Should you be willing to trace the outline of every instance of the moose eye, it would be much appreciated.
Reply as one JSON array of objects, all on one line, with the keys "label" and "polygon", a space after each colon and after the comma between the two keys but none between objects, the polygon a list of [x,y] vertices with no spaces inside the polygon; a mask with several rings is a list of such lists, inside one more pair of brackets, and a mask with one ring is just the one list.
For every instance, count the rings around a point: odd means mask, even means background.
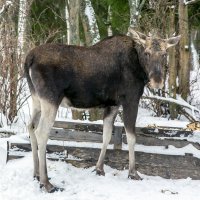
[{"label": "moose eye", "polygon": [[145,54],[145,55],[148,59],[150,57],[150,53],[146,51]]},{"label": "moose eye", "polygon": [[167,57],[167,53],[163,53],[162,57],[163,55],[163,58],[165,58]]}]

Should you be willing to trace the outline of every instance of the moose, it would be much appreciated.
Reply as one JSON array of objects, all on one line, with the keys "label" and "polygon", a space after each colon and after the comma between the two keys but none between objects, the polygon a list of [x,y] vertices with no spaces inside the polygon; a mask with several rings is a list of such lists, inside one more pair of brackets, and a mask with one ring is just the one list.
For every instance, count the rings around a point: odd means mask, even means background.
[{"label": "moose", "polygon": [[163,77],[163,67],[166,62],[167,49],[177,44],[181,36],[172,37],[168,39],[163,39],[145,35],[145,34],[135,31],[131,26],[128,30],[128,35],[118,35],[109,37],[90,47],[86,47],[60,44],[46,44],[36,47],[29,52],[25,61],[24,69],[32,99],[32,117],[28,129],[30,137],[33,156],[34,170],[33,176],[38,179],[42,188],[49,193],[57,191],[60,189],[50,183],[47,173],[46,154],[46,147],[49,133],[54,123],[57,111],[59,106],[68,107],[79,109],[104,108],[103,125],[103,143],[99,158],[95,168],[98,175],[105,175],[104,168],[104,160],[107,147],[110,142],[114,121],[120,105],[123,109],[123,115],[124,125],[127,137],[129,153],[129,178],[137,180],[141,179],[136,170],[135,165],[135,156],[134,147],[136,142],[135,125],[138,109],[139,100],[143,93],[144,86],[147,84],[154,89],[162,88],[164,84]]}]

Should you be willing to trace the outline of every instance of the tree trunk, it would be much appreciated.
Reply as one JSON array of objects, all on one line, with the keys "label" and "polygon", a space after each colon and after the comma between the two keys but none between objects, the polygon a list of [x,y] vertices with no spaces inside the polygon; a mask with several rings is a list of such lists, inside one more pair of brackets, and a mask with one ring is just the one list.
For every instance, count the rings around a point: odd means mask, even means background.
[{"label": "tree trunk", "polygon": [[70,45],[80,45],[79,27],[79,17],[80,5],[80,1],[78,0],[68,0],[68,5],[69,21],[69,41],[68,41]]},{"label": "tree trunk", "polygon": [[143,7],[146,0],[129,0],[130,14],[130,26],[135,27],[137,28],[138,26],[139,18],[142,7]]},{"label": "tree trunk", "polygon": [[108,18],[107,16],[108,29],[107,27],[108,36],[112,36],[113,34],[111,22],[112,22],[112,12],[110,4],[108,7]]},{"label": "tree trunk", "polygon": [[70,29],[69,14],[69,4],[68,0],[66,0],[65,13],[66,26],[67,30],[67,44],[70,44]]},{"label": "tree trunk", "polygon": [[17,48],[18,58],[21,64],[21,67],[24,59],[25,50],[25,46],[27,33],[27,24],[30,8],[33,0],[20,0],[19,5],[18,25],[18,29]]},{"label": "tree trunk", "polygon": [[81,18],[84,31],[86,43],[87,47],[88,46],[92,45],[100,41],[99,29],[96,21],[94,9],[93,8],[90,0],[81,0],[80,13]]},{"label": "tree trunk", "polygon": [[190,73],[189,58],[189,40],[188,21],[188,10],[187,5],[184,4],[184,0],[179,0],[179,7],[178,11],[179,15],[179,34],[182,36],[179,45],[179,75],[179,91],[178,91],[182,98],[186,100],[189,93],[189,77]]},{"label": "tree trunk", "polygon": [[[94,9],[93,8],[90,0],[81,0],[80,14],[83,26],[85,37],[87,47],[88,46],[92,45],[99,41],[100,40],[99,29],[96,21]],[[90,109],[89,112],[89,120],[91,121],[95,121],[101,119],[102,119],[102,111],[99,110],[101,109]]]},{"label": "tree trunk", "polygon": [[2,59],[1,66],[1,86],[0,91],[1,101],[0,105],[1,107],[0,109],[10,122],[12,122],[17,114],[17,91],[18,71],[17,64],[18,66],[17,53],[17,39],[16,41],[17,36],[15,18],[16,11],[17,9],[15,5],[14,5],[12,1],[2,1],[1,4],[1,12],[0,14],[1,20],[0,24],[1,28],[1,33],[0,38]]},{"label": "tree trunk", "polygon": [[[78,0],[69,0],[67,1],[66,14],[66,21],[68,30],[68,44],[71,45],[80,45],[79,27],[79,17],[80,5],[80,1]],[[72,110],[72,118],[76,120],[80,119],[81,121],[83,118],[83,112],[78,111],[76,110]]]},{"label": "tree trunk", "polygon": [[134,27],[138,27],[138,19],[139,13],[138,9],[139,5],[139,0],[129,0],[130,14],[130,26]]},{"label": "tree trunk", "polygon": [[[176,81],[177,75],[176,58],[176,54],[175,47],[169,49],[169,64],[168,62],[169,70],[169,96],[176,99],[176,92],[177,88]],[[171,8],[170,11],[169,22],[170,20],[169,27],[169,34],[170,36],[176,32],[175,29],[175,8]],[[176,111],[177,106],[175,104],[171,104],[169,105],[170,115],[171,119],[173,119],[177,118],[177,109]]]},{"label": "tree trunk", "polygon": [[[23,76],[23,66],[25,51],[24,47],[25,47],[26,36],[27,30],[26,26],[30,8],[32,1],[22,0],[19,1],[18,20],[18,24],[16,25],[15,20],[14,22],[14,17],[11,18],[12,22],[11,21],[12,26],[12,30],[10,33],[10,40],[14,42],[15,44],[12,48],[11,56],[10,73],[10,87],[9,85],[10,93],[9,110],[8,117],[11,122],[14,120],[15,116],[17,116],[18,109],[20,109],[23,103],[26,98],[26,94],[23,95],[24,80],[20,78]],[[14,30],[16,30],[16,26],[17,26],[17,32]]]}]

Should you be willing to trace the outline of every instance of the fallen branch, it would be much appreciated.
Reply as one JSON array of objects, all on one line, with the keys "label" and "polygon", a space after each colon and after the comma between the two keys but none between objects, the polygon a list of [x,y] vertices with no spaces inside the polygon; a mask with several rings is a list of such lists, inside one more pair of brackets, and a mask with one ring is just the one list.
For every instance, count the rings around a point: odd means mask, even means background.
[{"label": "fallen branch", "polygon": [[[195,116],[195,112],[199,113],[200,116],[200,110],[193,106],[182,100],[179,100],[171,98],[167,98],[159,96],[151,95],[153,96],[142,96],[142,99],[159,100],[157,101],[172,103],[178,105],[180,110],[181,110],[181,112],[188,120],[192,122],[197,121],[197,117]],[[183,107],[191,110],[192,114],[188,113],[187,111],[182,108]]]}]

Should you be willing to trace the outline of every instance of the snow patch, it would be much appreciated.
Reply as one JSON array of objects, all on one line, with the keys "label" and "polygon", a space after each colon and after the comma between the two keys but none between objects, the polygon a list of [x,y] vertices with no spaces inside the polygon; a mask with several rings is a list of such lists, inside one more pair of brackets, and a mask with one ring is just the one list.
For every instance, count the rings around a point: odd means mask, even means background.
[{"label": "snow patch", "polygon": [[74,167],[70,164],[60,161],[56,162],[51,161],[47,161],[48,170],[51,181],[54,185],[64,188],[64,192],[58,192],[51,194],[43,193],[39,188],[39,183],[32,178],[32,156],[29,152],[26,157],[21,159],[10,161],[5,167],[0,169],[1,178],[0,181],[0,199],[11,200],[20,200],[24,199],[35,200],[41,199],[46,200],[67,200],[65,199],[74,200],[120,200],[122,199],[131,200],[135,199],[140,200],[162,200],[160,199],[167,200],[196,200],[199,195],[199,189],[200,181],[191,180],[190,178],[177,180],[169,180],[158,177],[153,177],[140,174],[143,179],[142,181],[136,181],[127,179],[128,170],[121,171],[105,166],[106,177],[97,176],[93,173],[94,167],[86,169],[82,169]]}]

